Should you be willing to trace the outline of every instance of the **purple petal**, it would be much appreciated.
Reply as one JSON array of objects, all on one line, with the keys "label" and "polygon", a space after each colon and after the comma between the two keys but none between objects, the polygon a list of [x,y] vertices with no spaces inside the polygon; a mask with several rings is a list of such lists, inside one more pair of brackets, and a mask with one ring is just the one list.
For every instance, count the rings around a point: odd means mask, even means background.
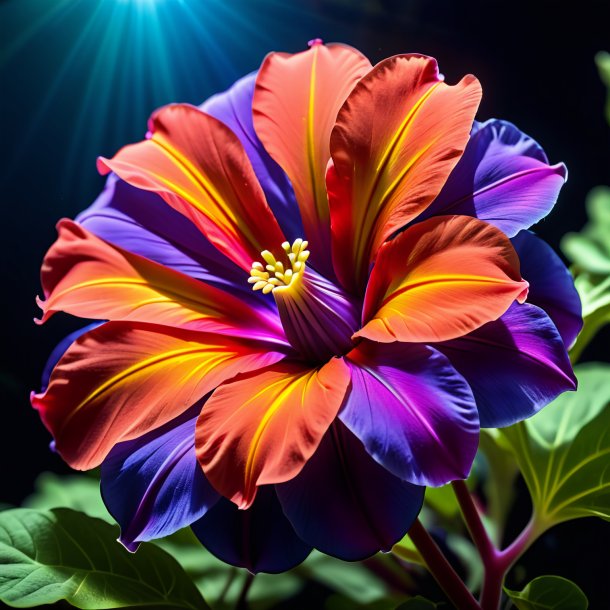
[{"label": "purple petal", "polygon": [[97,236],[126,250],[140,255],[190,276],[221,287],[245,292],[252,292],[242,271],[216,249],[187,218],[174,210],[156,194],[133,187],[112,174],[108,178],[104,189],[93,204],[76,218],[79,223]]},{"label": "purple petal", "polygon": [[564,344],[556,328],[544,311],[534,305],[514,303],[499,320],[490,323],[459,339],[434,345],[448,357],[452,364],[469,382],[477,403],[482,427],[501,427],[510,425],[531,416],[561,393],[576,388],[576,382]]},{"label": "purple petal", "polygon": [[44,367],[41,379],[41,388],[40,392],[44,392],[47,389],[52,371],[65,352],[75,340],[83,334],[101,325],[104,322],[94,322],[73,332],[68,335],[59,342],[52,351]]},{"label": "purple petal", "polygon": [[218,500],[220,496],[207,481],[197,461],[194,446],[195,424],[201,408],[201,401],[177,419],[139,438],[116,445],[103,463],[101,469],[101,488],[104,501],[109,511],[121,526],[120,540],[129,550],[134,551],[140,542],[167,536],[201,518]]},{"label": "purple petal", "polygon": [[238,137],[244,147],[269,204],[286,236],[289,241],[304,236],[299,210],[291,183],[284,172],[265,150],[254,129],[252,115],[252,103],[257,73],[251,73],[238,81],[228,90],[210,98],[200,106],[202,110],[226,124]]},{"label": "purple petal", "polygon": [[536,142],[509,122],[492,119],[484,123],[475,124],[470,139],[462,157],[454,169],[438,197],[418,220],[437,215],[453,214],[474,216],[491,223],[511,236],[539,221],[552,210],[568,172],[562,163],[550,167],[544,152]]},{"label": "purple petal", "polygon": [[477,449],[479,426],[476,404],[467,383],[444,356],[432,348],[414,344],[376,344],[362,343],[346,360],[351,368],[351,390],[339,415],[340,419],[362,442],[371,456],[397,477],[415,484],[438,486],[453,480],[467,477]]},{"label": "purple petal", "polygon": [[530,283],[530,287],[527,301],[544,309],[556,326],[566,346],[570,347],[574,342],[583,325],[581,302],[573,281],[572,276],[557,254],[542,240],[530,232],[524,230],[511,240],[520,258],[522,276]]},{"label": "purple petal", "polygon": [[253,573],[263,572],[276,573],[285,571],[301,563],[311,551],[311,547],[304,543],[296,534],[282,511],[274,487],[260,487],[254,503],[248,510],[239,510],[235,504],[223,497],[202,519],[191,525],[193,531],[207,549],[224,562],[240,567],[246,568]]},{"label": "purple petal", "polygon": [[318,448],[297,477],[286,483],[275,486],[284,512],[301,538],[324,553],[349,561],[360,560],[370,556],[381,550],[388,551],[405,535],[420,511],[424,495],[424,488],[410,484],[395,477],[370,457],[359,440],[337,420],[326,434]]}]

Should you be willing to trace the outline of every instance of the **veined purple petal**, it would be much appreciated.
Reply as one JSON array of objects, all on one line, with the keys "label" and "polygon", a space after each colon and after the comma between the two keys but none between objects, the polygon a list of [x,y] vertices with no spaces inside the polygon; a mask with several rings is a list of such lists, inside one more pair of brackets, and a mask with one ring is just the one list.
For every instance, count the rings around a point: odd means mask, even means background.
[{"label": "veined purple petal", "polygon": [[104,501],[109,511],[121,527],[120,541],[133,552],[140,542],[167,536],[201,518],[218,500],[220,496],[206,479],[196,459],[194,445],[195,424],[201,408],[201,401],[177,419],[135,440],[120,443],[115,446],[101,467],[101,490]]},{"label": "veined purple petal", "polygon": [[253,573],[263,572],[276,573],[285,571],[301,563],[313,549],[304,542],[297,535],[281,509],[274,486],[264,486],[259,488],[254,504],[248,510],[239,510],[236,505],[225,498],[221,499],[203,518],[192,524],[193,531],[207,549],[224,562],[247,569]]},{"label": "veined purple petal", "polygon": [[367,342],[361,344],[345,358],[351,369],[351,389],[339,414],[341,421],[360,439],[371,456],[397,477],[418,485],[439,486],[453,480],[467,477],[478,446],[479,423],[476,405],[468,384],[441,353],[427,346],[401,343],[381,344]]},{"label": "veined purple petal", "polygon": [[244,147],[269,204],[288,240],[291,241],[304,235],[300,214],[291,183],[283,170],[267,153],[254,130],[252,114],[252,103],[257,73],[252,73],[239,80],[225,92],[213,96],[200,105],[201,109],[224,123],[236,134]]},{"label": "veined purple petal", "polygon": [[109,175],[104,189],[93,204],[76,218],[81,225],[99,237],[124,249],[211,284],[234,291],[251,292],[243,271],[218,251],[187,218],[174,210],[154,193],[136,188],[119,179],[114,173]]},{"label": "veined purple petal", "polygon": [[570,347],[574,342],[583,325],[581,302],[571,274],[558,256],[549,245],[529,231],[521,231],[512,241],[521,263],[521,274],[530,284],[529,292],[527,301],[544,309],[556,326],[566,346]]},{"label": "veined purple petal", "polygon": [[468,381],[475,397],[482,427],[501,427],[510,425],[531,416],[561,393],[576,388],[576,382],[564,344],[556,328],[548,316],[535,305],[514,303],[499,320],[491,322],[462,338],[434,345],[451,360],[453,365]]},{"label": "veined purple petal", "polygon": [[567,177],[567,170],[562,163],[550,166],[543,150],[535,141],[509,122],[493,119],[481,123],[475,123],[466,149],[437,198],[418,220],[437,215],[453,214],[474,216],[495,225],[511,237],[536,223],[550,212]]},{"label": "veined purple petal", "polygon": [[359,441],[341,422],[336,421],[326,434],[316,452],[297,476],[292,481],[275,486],[284,512],[301,538],[324,553],[349,561],[365,559],[380,550],[387,551],[404,536],[420,511],[424,495],[424,488],[410,484],[395,477],[370,457]]}]

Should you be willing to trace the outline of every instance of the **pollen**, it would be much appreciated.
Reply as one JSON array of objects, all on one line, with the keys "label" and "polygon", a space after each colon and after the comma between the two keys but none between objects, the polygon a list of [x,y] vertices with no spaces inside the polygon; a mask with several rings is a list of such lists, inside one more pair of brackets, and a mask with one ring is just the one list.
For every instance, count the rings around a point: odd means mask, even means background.
[{"label": "pollen", "polygon": [[305,265],[310,253],[307,249],[308,242],[300,238],[291,244],[287,241],[282,243],[283,261],[278,259],[268,250],[261,251],[261,256],[265,264],[257,261],[253,262],[248,283],[252,284],[253,291],[262,290],[263,294],[268,294],[278,288],[284,289],[292,285],[304,273]]}]

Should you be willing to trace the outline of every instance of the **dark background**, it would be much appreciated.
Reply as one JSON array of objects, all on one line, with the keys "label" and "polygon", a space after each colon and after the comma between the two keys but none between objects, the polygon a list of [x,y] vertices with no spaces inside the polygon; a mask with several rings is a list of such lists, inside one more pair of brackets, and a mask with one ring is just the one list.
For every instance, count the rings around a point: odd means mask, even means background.
[{"label": "dark background", "polygon": [[[298,51],[313,37],[353,44],[375,61],[397,53],[414,51],[436,56],[448,82],[453,83],[469,71],[479,76],[485,95],[477,118],[501,117],[513,122],[544,145],[551,162],[565,161],[570,176],[553,213],[536,230],[556,248],[563,233],[581,228],[586,218],[583,204],[588,191],[595,185],[610,183],[609,129],[602,116],[605,93],[593,61],[596,52],[610,49],[610,4],[606,2],[488,2],[369,0],[363,1],[333,0],[290,2],[259,0],[0,0],[0,179],[2,256],[0,262],[2,353],[0,363],[0,502],[16,504],[31,491],[35,477],[43,469],[66,473],[68,469],[47,448],[50,438],[27,402],[29,391],[39,387],[39,374],[55,342],[79,324],[59,315],[41,329],[33,324],[40,261],[55,237],[54,224],[60,217],[72,217],[93,200],[103,184],[94,167],[97,154],[111,156],[122,144],[141,139],[145,132],[147,115],[157,106],[174,101],[197,103],[257,67],[269,50]],[[532,574],[557,573],[573,579],[589,594],[593,608],[610,608],[610,596],[605,590],[609,563],[610,525],[589,519],[557,527],[535,546],[528,561]],[[584,359],[610,359],[608,330],[585,352]],[[518,507],[516,519],[524,517],[527,507]]]}]

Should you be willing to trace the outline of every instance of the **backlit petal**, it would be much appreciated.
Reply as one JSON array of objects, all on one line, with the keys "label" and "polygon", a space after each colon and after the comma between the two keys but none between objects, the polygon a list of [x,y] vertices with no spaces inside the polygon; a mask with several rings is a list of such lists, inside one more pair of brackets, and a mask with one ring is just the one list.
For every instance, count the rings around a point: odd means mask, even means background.
[{"label": "backlit petal", "polygon": [[582,305],[571,274],[558,256],[549,245],[532,233],[524,230],[511,240],[521,262],[521,272],[530,285],[527,302],[542,308],[549,316],[557,328],[566,346],[570,347],[574,342],[583,325],[582,314]]},{"label": "backlit petal", "polygon": [[487,324],[464,337],[434,346],[448,357],[453,365],[467,380],[472,389],[478,408],[482,427],[500,427],[510,425],[531,416],[561,393],[576,388],[576,382],[564,344],[552,322],[542,310],[532,305],[514,303],[499,320]]},{"label": "backlit petal", "polygon": [[39,303],[44,312],[42,321],[46,321],[55,311],[62,311],[85,318],[112,320],[133,320],[238,335],[285,343],[277,315],[263,307],[254,308],[236,296],[107,243],[98,238],[70,220],[62,220],[58,225],[59,237],[44,259],[41,276],[46,301]]},{"label": "backlit petal", "polygon": [[98,167],[101,173],[114,172],[133,186],[158,193],[173,207],[192,221],[220,251],[243,269],[249,270],[251,264],[269,244],[282,243],[284,237],[269,207],[242,145],[237,137],[226,125],[195,107],[182,104],[175,104],[164,107],[153,114],[149,124],[151,138],[123,148],[111,159],[99,158]]},{"label": "backlit petal", "polygon": [[325,184],[325,174],[330,156],[329,139],[339,109],[358,80],[371,69],[370,62],[356,50],[342,45],[326,45],[314,43],[309,50],[297,54],[273,53],[268,56],[259,70],[253,102],[254,124],[259,137],[270,154],[288,174],[294,188],[301,213],[306,238],[312,243],[312,265],[322,272],[330,270],[329,210]]},{"label": "backlit petal", "polygon": [[567,170],[563,164],[550,166],[544,152],[537,143],[509,122],[492,119],[484,123],[476,125],[462,157],[450,176],[438,197],[423,213],[422,218],[427,218],[434,215],[457,214],[471,215],[491,223],[512,237],[520,230],[531,226],[550,212],[567,177]]},{"label": "backlit petal", "polygon": [[449,86],[440,79],[435,59],[418,55],[401,55],[382,61],[358,83],[339,112],[330,143],[333,165],[329,167],[327,178],[333,239],[333,259],[337,275],[346,288],[362,291],[371,265],[382,243],[423,211],[437,196],[466,146],[481,95],[480,83],[472,76],[465,76],[456,86]]},{"label": "backlit petal", "polygon": [[282,510],[273,487],[267,486],[260,489],[254,504],[248,510],[240,510],[235,504],[223,498],[201,519],[192,525],[193,531],[207,549],[224,562],[246,569],[255,574],[260,572],[275,573],[283,572],[301,563],[311,551],[311,546],[302,541],[297,535]]},{"label": "backlit petal", "polygon": [[508,238],[498,229],[477,219],[461,216],[447,216],[434,218],[413,225],[381,248],[367,287],[363,314],[364,327],[356,335],[383,342],[401,341],[412,342],[427,342],[447,340],[461,336],[502,315],[515,299],[523,302],[527,294],[527,282],[521,279],[519,272],[519,260]]},{"label": "backlit petal", "polygon": [[363,342],[346,357],[351,371],[351,387],[339,416],[341,420],[363,443],[369,454],[396,476],[415,484],[437,486],[468,476],[478,446],[479,420],[476,404],[471,391],[463,377],[455,370],[447,358],[437,351],[427,346],[400,343],[389,345]]},{"label": "backlit petal", "polygon": [[365,559],[379,551],[387,551],[404,536],[419,512],[424,498],[424,488],[402,481],[391,474],[370,457],[358,439],[337,420],[326,433],[316,452],[297,476],[289,482],[275,486],[284,512],[301,538],[324,553],[349,561]]},{"label": "backlit petal", "polygon": [[201,408],[201,400],[186,413],[161,427],[133,440],[120,443],[114,447],[102,464],[101,473],[101,490],[106,507],[121,527],[120,541],[131,551],[135,551],[140,542],[156,539],[169,535],[201,518],[220,497],[207,481],[196,459],[194,443],[195,424]]},{"label": "backlit petal", "polygon": [[284,171],[270,156],[263,146],[255,131],[253,123],[253,98],[257,73],[252,73],[239,80],[226,91],[213,96],[200,105],[200,109],[221,121],[233,131],[243,145],[268,202],[287,238],[291,242],[304,235],[300,214],[293,188]]},{"label": "backlit petal", "polygon": [[32,404],[38,410],[45,425],[55,438],[57,450],[73,468],[85,470],[98,466],[118,442],[134,439],[164,424],[185,411],[195,402],[223,382],[239,373],[259,369],[279,360],[284,356],[254,343],[219,335],[182,330],[148,324],[109,322],[79,337],[59,361],[53,372],[46,392],[32,395]]},{"label": "backlit petal", "polygon": [[349,370],[342,360],[334,359],[322,367],[314,368],[295,363],[278,363],[265,370],[222,385],[212,395],[204,407],[197,425],[197,456],[209,480],[219,492],[242,508],[250,506],[256,494],[257,486],[287,481],[297,474],[316,449],[323,435],[337,414],[349,382]]}]

